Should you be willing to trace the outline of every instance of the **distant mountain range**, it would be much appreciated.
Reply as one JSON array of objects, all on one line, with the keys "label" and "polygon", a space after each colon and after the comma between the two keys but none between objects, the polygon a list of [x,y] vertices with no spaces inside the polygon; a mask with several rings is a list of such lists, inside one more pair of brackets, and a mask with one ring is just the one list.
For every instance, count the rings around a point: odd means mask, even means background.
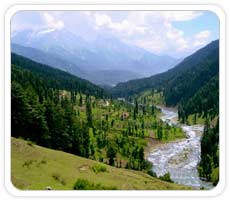
[{"label": "distant mountain range", "polygon": [[98,35],[94,41],[86,41],[81,37],[74,34],[66,30],[47,29],[37,30],[38,31],[26,30],[12,33],[11,37],[12,51],[13,52],[38,62],[64,70],[78,76],[89,80],[100,85],[114,85],[120,82],[124,82],[133,79],[150,76],[159,73],[163,72],[171,68],[180,62],[182,60],[173,58],[169,56],[159,56],[151,53],[143,49],[127,44],[112,36],[108,36]]}]

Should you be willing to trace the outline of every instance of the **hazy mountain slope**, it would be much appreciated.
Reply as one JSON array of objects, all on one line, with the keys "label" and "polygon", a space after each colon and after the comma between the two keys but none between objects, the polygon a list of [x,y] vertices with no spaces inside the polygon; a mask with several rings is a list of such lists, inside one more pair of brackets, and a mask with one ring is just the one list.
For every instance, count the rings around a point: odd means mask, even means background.
[{"label": "hazy mountain slope", "polygon": [[[36,48],[77,66],[85,72],[89,74],[102,70],[121,70],[130,71],[125,80],[135,73],[143,77],[152,75],[167,70],[177,64],[180,60],[167,56],[159,56],[151,53],[143,49],[125,43],[112,36],[104,36],[100,35],[93,41],[86,41],[82,38],[66,30],[60,30],[51,29],[47,30],[37,30],[39,31],[25,30],[22,32],[14,33],[11,38],[12,42],[24,46]],[[87,79],[92,80],[89,75]],[[118,76],[118,81],[120,81]]]},{"label": "hazy mountain slope", "polygon": [[184,97],[188,98],[198,90],[202,86],[212,77],[217,74],[219,68],[218,61],[219,53],[218,55],[219,47],[219,41],[214,41],[185,59],[180,63],[172,69],[171,69],[166,72],[159,74],[146,78],[134,80],[119,84],[112,90],[115,97],[126,97],[134,95],[149,89],[159,89],[164,90],[166,99],[166,105],[174,105]]},{"label": "hazy mountain slope", "polygon": [[86,78],[87,76],[87,75],[84,71],[74,64],[62,59],[58,57],[43,51],[34,48],[26,47],[19,45],[15,44],[11,44],[11,52],[21,56],[26,57],[36,62],[50,66],[57,68],[61,70],[66,71],[77,76],[82,78]]},{"label": "hazy mountain slope", "polygon": [[123,70],[100,70],[95,72],[90,75],[92,82],[93,82],[100,85],[104,85],[115,86],[117,83],[122,82],[123,82],[134,79],[142,77],[140,75],[131,71]]},{"label": "hazy mountain slope", "polygon": [[54,67],[58,69],[63,70],[77,76],[88,80],[94,83],[101,85],[108,85],[113,86],[120,82],[125,82],[125,81],[141,77],[140,75],[131,71],[123,70],[99,70],[95,72],[91,73],[87,73],[85,72],[76,65],[51,54],[45,52],[41,50],[34,48],[26,47],[19,45],[15,44],[11,44],[11,52],[22,56],[30,59],[36,62]]},{"label": "hazy mountain slope", "polygon": [[122,70],[126,70],[134,72],[139,74],[143,76],[147,76],[155,74],[161,72],[165,71],[177,64],[180,61],[177,59],[175,59],[169,56],[160,56],[156,55],[138,47],[127,44],[114,37],[110,36],[104,37],[106,36],[98,36],[98,38],[93,42],[95,51],[98,51],[99,55],[102,55],[102,59],[101,65],[105,67],[106,71],[108,69],[118,70],[116,69]]},{"label": "hazy mountain slope", "polygon": [[24,46],[29,47],[35,48],[43,51],[43,52],[51,54],[57,57],[81,67],[84,71],[88,71],[89,64],[85,57],[87,54],[92,57],[94,53],[86,49],[88,48],[91,49],[90,45],[80,37],[77,36],[66,30],[47,29],[43,30],[39,30],[35,31],[31,30],[25,30],[21,32],[15,33],[11,38],[11,42],[17,44]]}]

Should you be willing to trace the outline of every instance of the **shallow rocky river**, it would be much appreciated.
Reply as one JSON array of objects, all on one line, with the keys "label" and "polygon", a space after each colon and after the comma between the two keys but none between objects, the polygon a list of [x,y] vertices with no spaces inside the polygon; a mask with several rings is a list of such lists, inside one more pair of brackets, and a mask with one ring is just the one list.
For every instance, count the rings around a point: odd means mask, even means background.
[{"label": "shallow rocky river", "polygon": [[203,125],[195,125],[191,126],[179,124],[177,122],[177,111],[165,107],[161,109],[162,115],[161,119],[168,122],[171,125],[176,124],[182,128],[186,134],[186,139],[182,140],[178,142],[172,142],[161,146],[149,154],[148,160],[153,163],[153,171],[158,175],[156,176],[161,176],[168,172],[170,173],[172,180],[176,183],[198,188],[204,187],[206,189],[210,189],[213,187],[211,183],[200,180],[197,168],[197,166],[200,160],[200,156],[201,152],[200,143],[201,136],[203,129]]}]

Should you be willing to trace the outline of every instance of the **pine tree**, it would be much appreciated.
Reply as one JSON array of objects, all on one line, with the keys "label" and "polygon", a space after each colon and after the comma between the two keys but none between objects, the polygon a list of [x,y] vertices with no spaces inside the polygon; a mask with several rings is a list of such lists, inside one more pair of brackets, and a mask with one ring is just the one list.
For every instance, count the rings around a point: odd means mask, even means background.
[{"label": "pine tree", "polygon": [[135,101],[135,105],[133,115],[133,119],[136,120],[138,113],[138,103],[136,99]]},{"label": "pine tree", "polygon": [[159,140],[162,140],[163,135],[162,128],[161,126],[158,126],[157,131],[157,136]]},{"label": "pine tree", "polygon": [[26,132],[25,131],[28,125],[27,123],[30,118],[31,117],[30,112],[31,109],[26,96],[23,89],[20,84],[16,83],[17,82],[12,82],[11,87],[11,128],[12,136],[19,137],[19,136],[23,137],[27,137],[25,136],[24,136]]},{"label": "pine tree", "polygon": [[114,162],[115,162],[114,158],[116,157],[116,153],[114,147],[110,144],[108,147],[107,152],[107,156],[109,159],[109,165],[114,166]]},{"label": "pine tree", "polygon": [[80,92],[79,102],[79,106],[82,107],[83,103],[83,101],[82,94]]},{"label": "pine tree", "polygon": [[91,101],[90,96],[87,95],[86,98],[86,110],[87,124],[89,127],[93,127],[93,120],[92,116]]}]

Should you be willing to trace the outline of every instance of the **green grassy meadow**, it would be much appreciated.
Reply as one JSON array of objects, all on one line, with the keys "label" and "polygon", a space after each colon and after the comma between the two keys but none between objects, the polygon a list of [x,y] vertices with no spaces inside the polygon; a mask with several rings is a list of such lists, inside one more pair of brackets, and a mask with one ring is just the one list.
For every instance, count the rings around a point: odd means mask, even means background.
[{"label": "green grassy meadow", "polygon": [[72,190],[75,182],[79,179],[83,179],[88,181],[97,185],[105,186],[108,189],[137,190],[164,190],[171,189],[169,190],[189,189],[188,187],[166,182],[150,176],[142,172],[109,166],[92,160],[80,157],[60,151],[53,150],[35,145],[21,139],[11,138],[12,170],[12,182],[15,187],[22,190],[42,190],[49,186],[55,190]]}]

